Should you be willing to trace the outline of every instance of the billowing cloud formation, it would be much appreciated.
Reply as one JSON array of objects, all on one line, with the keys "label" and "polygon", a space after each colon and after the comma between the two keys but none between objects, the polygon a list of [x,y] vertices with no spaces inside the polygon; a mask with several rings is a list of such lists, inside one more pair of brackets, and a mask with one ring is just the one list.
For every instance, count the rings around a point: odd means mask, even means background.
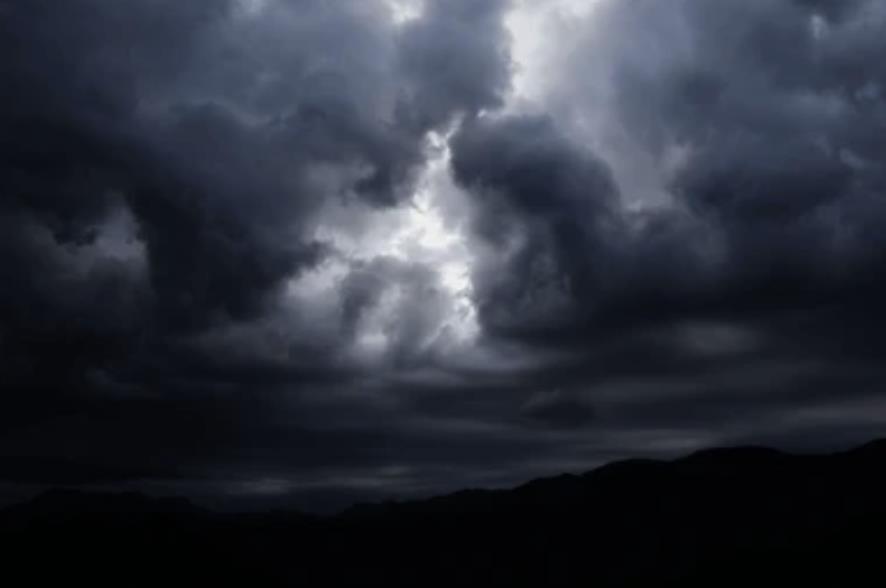
[{"label": "billowing cloud formation", "polygon": [[0,353],[0,460],[9,484],[118,481],[200,494],[273,495],[406,493],[511,481],[539,473],[586,467],[616,455],[672,451],[736,439],[826,446],[866,436],[882,426],[883,281],[886,171],[884,151],[886,12],[877,1],[599,1],[578,14],[569,2],[431,1],[422,2],[278,0],[168,2],[164,1],[33,0],[0,3],[0,49],[6,89],[0,99]]}]

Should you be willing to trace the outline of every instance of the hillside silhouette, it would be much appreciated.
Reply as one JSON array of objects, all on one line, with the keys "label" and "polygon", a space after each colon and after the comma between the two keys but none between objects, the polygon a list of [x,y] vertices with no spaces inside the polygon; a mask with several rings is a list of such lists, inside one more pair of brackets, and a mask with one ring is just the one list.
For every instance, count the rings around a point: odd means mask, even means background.
[{"label": "hillside silhouette", "polygon": [[258,514],[221,514],[200,508],[183,499],[155,499],[135,493],[99,494],[57,489],[0,512],[4,576],[27,579],[22,585],[152,586],[201,585],[285,586],[735,586],[776,582],[782,585],[883,586],[886,576],[881,559],[886,550],[886,441],[878,441],[847,452],[827,455],[794,455],[763,448],[708,449],[674,461],[632,460],[614,463],[584,474],[536,480],[510,490],[469,490],[428,500],[355,506],[336,516],[322,517],[290,512]]}]

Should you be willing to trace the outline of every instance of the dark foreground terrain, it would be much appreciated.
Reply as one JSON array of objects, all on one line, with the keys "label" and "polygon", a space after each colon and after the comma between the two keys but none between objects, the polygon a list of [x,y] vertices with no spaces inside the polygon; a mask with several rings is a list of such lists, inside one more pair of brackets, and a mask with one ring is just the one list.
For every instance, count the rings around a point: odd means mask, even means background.
[{"label": "dark foreground terrain", "polygon": [[27,503],[0,512],[0,567],[5,586],[81,585],[86,586],[417,586],[749,586],[886,586],[886,440],[843,453],[823,456],[798,456],[757,448],[710,450],[669,462],[639,460],[615,463],[584,475],[538,480],[510,491],[467,491],[425,501],[357,507],[335,517],[324,518],[288,513],[230,515],[208,512],[179,499],[153,499],[135,494],[96,495],[62,490],[48,492]]}]

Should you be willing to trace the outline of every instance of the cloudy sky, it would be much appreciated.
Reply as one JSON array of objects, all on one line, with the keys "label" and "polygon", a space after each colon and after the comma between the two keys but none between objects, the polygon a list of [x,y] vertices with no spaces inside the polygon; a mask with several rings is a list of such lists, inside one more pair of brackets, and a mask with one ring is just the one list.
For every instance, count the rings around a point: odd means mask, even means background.
[{"label": "cloudy sky", "polygon": [[0,0],[0,498],[59,484],[185,494],[222,504],[287,504],[321,508],[354,500],[425,495],[471,486],[498,487],[628,456],[667,456],[713,445],[761,443],[796,449],[834,449],[886,432],[886,60],[886,3],[874,0]]}]

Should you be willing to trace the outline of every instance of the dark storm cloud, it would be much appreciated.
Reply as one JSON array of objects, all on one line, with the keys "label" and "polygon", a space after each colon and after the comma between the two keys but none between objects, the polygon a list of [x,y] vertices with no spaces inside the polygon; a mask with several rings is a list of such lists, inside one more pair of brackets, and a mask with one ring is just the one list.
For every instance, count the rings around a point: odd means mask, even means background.
[{"label": "dark storm cloud", "polygon": [[497,250],[509,252],[502,271],[477,270],[475,278],[478,307],[489,329],[531,329],[534,318],[548,323],[580,310],[573,303],[592,291],[601,269],[597,262],[613,217],[615,190],[605,164],[562,136],[549,118],[515,117],[491,121],[485,118],[464,126],[453,139],[453,167],[456,179],[473,191],[479,207],[474,230]]},{"label": "dark storm cloud", "polygon": [[[530,114],[496,117],[463,127],[452,142],[455,177],[471,192],[475,208],[475,240],[481,244],[495,243],[474,280],[480,318],[486,334],[524,346],[530,354],[561,348],[570,354],[520,378],[544,388],[551,385],[587,389],[597,411],[594,426],[611,433],[671,428],[673,437],[711,441],[769,436],[802,444],[815,422],[823,427],[834,405],[854,398],[874,405],[885,381],[877,359],[886,348],[882,327],[883,207],[883,71],[873,54],[882,51],[886,14],[877,2],[686,2],[604,2],[588,18],[588,31],[561,65],[567,69],[547,98],[561,108],[546,121]],[[610,108],[599,132],[619,137],[634,150],[596,156],[581,144],[602,138],[582,135],[583,116],[592,108]],[[659,189],[671,202],[646,206],[630,192],[632,157],[655,161]],[[626,172],[612,174],[609,163]]]},{"label": "dark storm cloud", "polygon": [[592,422],[594,415],[593,407],[578,394],[567,394],[560,390],[554,390],[541,393],[534,396],[525,404],[522,410],[523,415],[530,423],[557,428],[576,428],[586,426]]},{"label": "dark storm cloud", "polygon": [[[5,456],[29,456],[30,463],[96,463],[83,471],[112,471],[129,463],[186,466],[195,477],[218,454],[249,450],[299,466],[298,447],[314,446],[311,460],[335,462],[336,451],[359,456],[361,442],[349,434],[335,434],[333,418],[311,435],[305,435],[296,396],[305,387],[344,386],[354,371],[333,359],[351,335],[315,347],[288,341],[266,325],[288,324],[281,298],[286,281],[326,260],[332,249],[313,237],[314,218],[325,201],[355,199],[386,207],[408,199],[414,174],[426,158],[425,135],[459,115],[498,105],[509,81],[501,2],[464,3],[454,11],[430,1],[421,17],[397,28],[382,3],[299,0],[259,3],[216,1],[185,2],[75,0],[61,4],[41,1],[2,3],[0,31],[4,85],[0,118],[2,259],[0,343],[3,352],[2,445]],[[425,314],[419,305],[401,324],[403,352],[424,327]],[[371,286],[356,286],[345,296],[344,324],[359,319],[361,291],[371,296]],[[423,270],[379,267],[381,282]],[[10,469],[31,480],[42,477],[24,466]],[[283,348],[284,360],[263,355],[265,348]],[[475,64],[471,71],[454,66],[459,61]]]},{"label": "dark storm cloud", "polygon": [[623,38],[644,38],[643,46],[673,47],[651,56],[638,49],[624,49],[610,65],[621,127],[647,151],[662,159],[668,149],[684,149],[686,156],[663,185],[677,200],[677,207],[612,214],[614,192],[605,163],[556,135],[555,125],[524,116],[464,127],[453,143],[455,176],[476,195],[478,233],[482,239],[522,241],[500,260],[504,289],[481,289],[480,302],[487,325],[497,326],[497,313],[525,291],[540,292],[540,282],[560,296],[570,318],[560,330],[565,337],[577,322],[598,324],[650,315],[720,320],[750,312],[846,303],[864,295],[858,279],[876,288],[882,245],[873,227],[884,220],[880,197],[884,170],[876,155],[884,146],[872,138],[883,124],[882,73],[876,63],[867,68],[869,52],[883,45],[878,32],[885,16],[875,3],[862,2],[834,13],[814,3],[710,3],[686,1],[666,5],[657,2],[605,3],[594,15],[596,36],[589,49],[621,43]]},{"label": "dark storm cloud", "polygon": [[[882,411],[886,228],[884,141],[886,127],[886,12],[877,1],[601,1],[586,19],[562,24],[563,53],[537,106],[524,109],[508,100],[513,75],[503,1],[425,1],[418,17],[396,24],[383,2],[294,0],[260,2],[36,0],[0,3],[0,61],[5,87],[0,102],[0,462],[6,483],[162,483],[187,492],[308,493],[324,488],[381,495],[513,482],[533,474],[584,468],[605,459],[633,454],[657,455],[735,439],[809,444],[810,431],[823,431],[819,444],[840,443],[881,425]],[[429,160],[442,161],[440,143],[449,134],[450,172],[463,193],[443,205],[453,227],[462,212],[469,217],[472,290],[480,331],[476,344],[456,346],[437,262],[348,250],[325,232],[331,210],[342,210],[336,229],[358,232],[382,210],[407,210]],[[662,201],[649,204],[637,186],[651,187]]]},{"label": "dark storm cloud", "polygon": [[455,0],[448,2],[429,2],[424,16],[405,30],[399,44],[402,66],[410,82],[410,95],[405,116],[421,127],[427,128],[445,122],[454,112],[463,111],[473,113],[502,105],[504,93],[510,85],[510,71],[507,45],[502,43],[505,33],[502,16],[507,5],[506,0],[489,0],[481,2],[466,0]]},{"label": "dark storm cloud", "polygon": [[[5,52],[12,80],[4,114],[6,206],[48,228],[59,243],[78,245],[91,243],[110,206],[127,206],[136,217],[137,237],[146,245],[152,289],[164,316],[199,326],[220,316],[240,317],[255,313],[282,279],[315,262],[322,251],[301,233],[318,201],[351,189],[381,204],[403,198],[401,185],[423,158],[423,133],[459,112],[497,103],[507,65],[494,33],[501,28],[487,7],[476,21],[464,9],[460,18],[471,23],[470,39],[489,32],[478,46],[448,45],[435,38],[460,28],[453,16],[431,4],[427,16],[404,32],[403,63],[390,26],[360,3],[327,4],[308,1],[273,3],[260,15],[241,14],[241,5],[210,2],[181,6],[141,1],[125,9],[101,2],[83,0],[58,8],[43,2],[10,4],[3,16]],[[486,65],[476,74],[495,74],[492,80],[421,78],[422,60],[442,63],[472,55],[472,50],[493,52],[476,59]],[[420,112],[425,106],[416,99],[427,92],[447,96],[429,122],[416,127],[404,112]],[[334,186],[319,185],[309,175],[320,164],[337,166],[342,177]]]}]

